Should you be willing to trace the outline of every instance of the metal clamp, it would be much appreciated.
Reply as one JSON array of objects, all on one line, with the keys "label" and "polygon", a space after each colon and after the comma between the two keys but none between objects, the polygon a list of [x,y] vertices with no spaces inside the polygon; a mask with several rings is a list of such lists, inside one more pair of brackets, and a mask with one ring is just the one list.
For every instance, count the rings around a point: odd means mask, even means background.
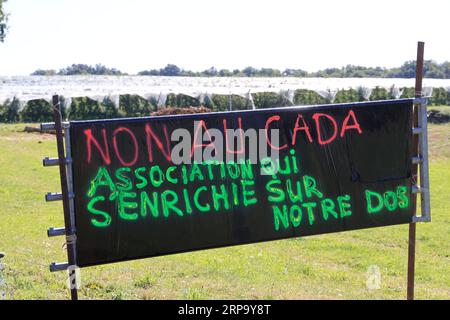
[{"label": "metal clamp", "polygon": [[413,222],[431,222],[431,217],[427,216],[414,216],[413,218]]},{"label": "metal clamp", "polygon": [[47,132],[55,130],[55,123],[41,123],[40,128],[41,131],[43,132]]},{"label": "metal clamp", "polygon": [[47,233],[48,237],[61,236],[66,234],[65,228],[63,227],[56,228],[52,227],[50,227],[47,231]]},{"label": "metal clamp", "polygon": [[66,244],[72,244],[76,243],[77,239],[77,238],[76,234],[72,233],[74,234],[67,234],[66,237]]},{"label": "metal clamp", "polygon": [[59,158],[53,158],[45,157],[43,160],[43,165],[44,167],[55,166],[59,165]]},{"label": "metal clamp", "polygon": [[424,106],[428,104],[428,99],[432,97],[426,96],[428,97],[418,97],[413,99],[413,104],[415,105]]},{"label": "metal clamp", "polygon": [[[54,201],[59,201],[63,199],[63,197],[62,193],[59,192],[55,193],[48,192],[45,196],[45,201],[49,202]],[[73,193],[69,193],[69,199],[75,198]]]},{"label": "metal clamp", "polygon": [[[40,126],[40,130],[43,132],[48,132],[56,130],[56,127],[54,122],[50,122],[48,123],[41,123]],[[64,129],[69,127],[69,122],[62,122],[62,128]]]},{"label": "metal clamp", "polygon": [[421,155],[417,156],[415,156],[412,158],[412,162],[414,165],[421,164],[423,161],[423,159]]},{"label": "metal clamp", "polygon": [[[45,167],[54,166],[58,166],[59,164],[59,158],[53,158],[45,157],[43,160],[43,166]],[[68,157],[67,156],[64,160],[64,163],[67,164],[71,164],[72,162],[72,158]]]},{"label": "metal clamp", "polygon": [[421,187],[416,185],[413,185],[412,188],[412,193],[414,194],[418,194],[422,192]]},{"label": "metal clamp", "polygon": [[412,129],[412,133],[415,135],[420,135],[422,132],[422,128],[420,127],[415,127]]},{"label": "metal clamp", "polygon": [[62,271],[67,270],[69,267],[69,263],[66,262],[62,263],[56,263],[54,262],[50,264],[50,268],[49,266],[51,272]]}]

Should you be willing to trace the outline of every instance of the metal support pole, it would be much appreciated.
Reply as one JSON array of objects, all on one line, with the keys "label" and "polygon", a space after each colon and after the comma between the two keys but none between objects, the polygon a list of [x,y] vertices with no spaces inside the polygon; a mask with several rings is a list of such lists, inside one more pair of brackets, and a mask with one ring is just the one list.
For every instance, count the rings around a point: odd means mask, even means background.
[{"label": "metal support pole", "polygon": [[[59,102],[59,95],[53,95],[53,114],[55,125],[57,145],[59,162],[59,166],[61,185],[64,216],[66,235],[66,239],[73,239],[75,233],[73,221],[71,214],[70,206],[69,187],[67,177],[64,143],[62,120]],[[75,241],[72,240],[67,242],[68,266],[76,266],[76,260]],[[78,300],[78,294],[76,286],[71,281],[71,300]],[[69,271],[69,278],[76,283],[76,270],[72,267]]]},{"label": "metal support pole", "polygon": [[[409,223],[408,252],[408,264],[407,287],[407,300],[414,300],[414,287],[415,265],[415,256],[416,234],[416,222]],[[422,98],[423,63],[424,65],[424,42],[418,42],[417,49],[416,69],[415,88],[415,98]],[[417,128],[419,125],[419,119],[418,106],[414,105],[413,116],[413,127]],[[413,134],[413,157],[419,157],[418,142],[418,136]],[[412,193],[414,217],[415,216],[417,195]],[[417,177],[418,166],[415,163],[412,168],[412,177]]]}]

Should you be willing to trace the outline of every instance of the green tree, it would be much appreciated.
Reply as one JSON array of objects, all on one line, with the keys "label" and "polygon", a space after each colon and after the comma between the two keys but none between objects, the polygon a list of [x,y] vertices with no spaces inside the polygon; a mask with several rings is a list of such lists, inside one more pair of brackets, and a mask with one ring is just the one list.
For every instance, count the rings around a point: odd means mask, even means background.
[{"label": "green tree", "polygon": [[263,77],[277,77],[281,76],[281,72],[279,70],[271,68],[263,68],[259,71],[259,75]]},{"label": "green tree", "polygon": [[447,62],[447,61],[441,64],[442,71],[444,72],[444,74],[446,79],[450,79],[450,62]]},{"label": "green tree", "polygon": [[213,111],[225,111],[234,110],[244,110],[250,108],[250,102],[243,97],[235,95],[221,95],[213,94],[210,103]]},{"label": "green tree", "polygon": [[270,92],[260,92],[262,93],[257,93],[253,94],[253,98],[255,105],[257,109],[270,108],[280,107],[286,105],[286,100],[280,95],[276,93]]},{"label": "green tree", "polygon": [[372,92],[370,96],[370,100],[374,101],[377,100],[387,100],[388,98],[389,92],[384,88],[377,86],[372,90]]},{"label": "green tree", "polygon": [[354,89],[350,89],[346,90],[339,90],[336,95],[335,98],[334,102],[337,103],[345,103],[363,101],[358,91]]},{"label": "green tree", "polygon": [[206,70],[205,70],[200,74],[203,76],[207,76],[209,77],[216,76],[218,75],[218,71],[217,70],[214,66]]},{"label": "green tree", "polygon": [[233,75],[234,74],[227,69],[221,69],[218,73],[219,76],[224,77],[229,77]]},{"label": "green tree", "polygon": [[[108,68],[101,64],[98,64],[94,66],[83,64],[72,64],[72,65],[62,69],[58,70],[58,75],[124,75],[121,71],[114,68]],[[52,70],[36,70],[32,75],[36,74],[37,75],[42,75],[38,73],[46,72],[52,72]]]},{"label": "green tree", "polygon": [[3,42],[6,35],[7,27],[7,25],[6,24],[8,15],[4,12],[3,5],[7,0],[0,0],[0,42]]},{"label": "green tree", "polygon": [[448,98],[448,93],[446,89],[441,87],[442,88],[435,88],[433,89],[432,98],[430,99],[431,104],[436,105],[445,105],[449,103]]},{"label": "green tree", "polygon": [[0,122],[4,122],[9,123],[14,122],[18,122],[20,118],[19,113],[19,109],[20,103],[18,99],[17,98],[13,98],[13,100],[6,100],[4,104],[0,106]]},{"label": "green tree", "polygon": [[286,76],[301,77],[306,77],[308,76],[308,72],[300,69],[285,69],[287,70],[283,71],[282,76]]},{"label": "green tree", "polygon": [[406,87],[402,88],[402,94],[400,98],[413,98],[415,95],[415,88],[413,87]]},{"label": "green tree", "polygon": [[182,94],[174,94],[172,93],[167,96],[166,105],[166,106],[171,107],[187,108],[190,107],[199,107],[201,102],[197,99],[193,97]]},{"label": "green tree", "polygon": [[39,69],[30,74],[33,76],[44,76],[55,75],[57,74],[56,70],[51,70],[53,69],[47,70]]},{"label": "green tree", "polygon": [[168,64],[166,67],[160,70],[160,75],[163,76],[179,76],[181,72],[181,69],[177,66],[173,64]]},{"label": "green tree", "polygon": [[258,71],[258,70],[250,66],[248,67],[247,67],[243,70],[242,71],[243,74],[248,77],[253,77],[257,75]]},{"label": "green tree", "polygon": [[106,118],[110,119],[119,117],[118,106],[116,106],[110,97],[105,97],[102,102],[101,104],[102,106],[102,110],[104,113]]},{"label": "green tree", "polygon": [[119,103],[119,115],[125,117],[134,117],[149,116],[151,112],[156,111],[156,107],[148,101],[140,96],[136,95],[125,94],[120,96]]},{"label": "green tree", "polygon": [[149,76],[159,76],[160,74],[160,70],[154,69],[150,69],[152,70],[146,70],[138,72],[138,75]]},{"label": "green tree", "polygon": [[22,121],[27,122],[47,122],[53,120],[53,109],[50,103],[43,99],[36,100],[32,100],[27,103],[25,107],[20,113]]},{"label": "green tree", "polygon": [[74,120],[85,120],[98,119],[107,118],[102,110],[100,104],[96,101],[92,99],[85,97],[78,97],[76,98],[72,98],[72,102],[68,114],[69,119]]},{"label": "green tree", "polygon": [[308,105],[323,104],[327,103],[326,99],[324,98],[314,91],[305,89],[299,89],[295,91],[294,99],[294,103],[297,105]]}]

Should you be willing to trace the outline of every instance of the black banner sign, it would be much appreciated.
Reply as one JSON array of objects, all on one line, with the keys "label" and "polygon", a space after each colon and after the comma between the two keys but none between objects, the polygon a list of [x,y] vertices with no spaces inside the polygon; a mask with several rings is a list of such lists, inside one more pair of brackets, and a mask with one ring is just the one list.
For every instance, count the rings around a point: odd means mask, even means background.
[{"label": "black banner sign", "polygon": [[71,122],[70,127],[74,178],[77,262],[80,267],[195,250],[365,228],[412,222],[413,212],[411,200],[412,99],[398,100],[323,106],[282,108],[236,112]]}]

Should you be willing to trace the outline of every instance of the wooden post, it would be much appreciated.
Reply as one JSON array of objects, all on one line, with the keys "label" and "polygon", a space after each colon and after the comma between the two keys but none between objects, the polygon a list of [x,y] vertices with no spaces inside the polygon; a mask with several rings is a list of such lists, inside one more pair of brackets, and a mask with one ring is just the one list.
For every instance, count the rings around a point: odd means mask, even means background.
[{"label": "wooden post", "polygon": [[[65,152],[63,138],[62,120],[58,95],[54,95],[52,100],[53,102],[53,116],[55,124],[57,145],[61,186],[65,226],[67,246],[68,260],[69,267],[76,266],[75,247],[71,238],[74,234],[71,221],[70,212],[69,195],[67,179],[66,164]],[[71,283],[71,300],[78,300],[78,294],[76,286]],[[69,276],[71,280],[75,278],[75,270],[69,268]]]},{"label": "wooden post", "polygon": [[[410,223],[409,226],[408,259],[407,291],[407,300],[414,300],[414,288],[415,266],[415,256],[416,234],[416,223]],[[424,66],[424,42],[418,42],[417,51],[416,67],[415,90],[415,98],[422,97],[423,64]],[[418,156],[419,152],[418,147],[418,135],[413,135],[413,156]],[[414,123],[413,126],[418,128],[418,107],[414,105],[413,119]],[[413,165],[412,171],[412,175],[417,181],[418,169],[418,165]],[[417,195],[413,194],[414,215],[416,213],[417,207]]]}]

